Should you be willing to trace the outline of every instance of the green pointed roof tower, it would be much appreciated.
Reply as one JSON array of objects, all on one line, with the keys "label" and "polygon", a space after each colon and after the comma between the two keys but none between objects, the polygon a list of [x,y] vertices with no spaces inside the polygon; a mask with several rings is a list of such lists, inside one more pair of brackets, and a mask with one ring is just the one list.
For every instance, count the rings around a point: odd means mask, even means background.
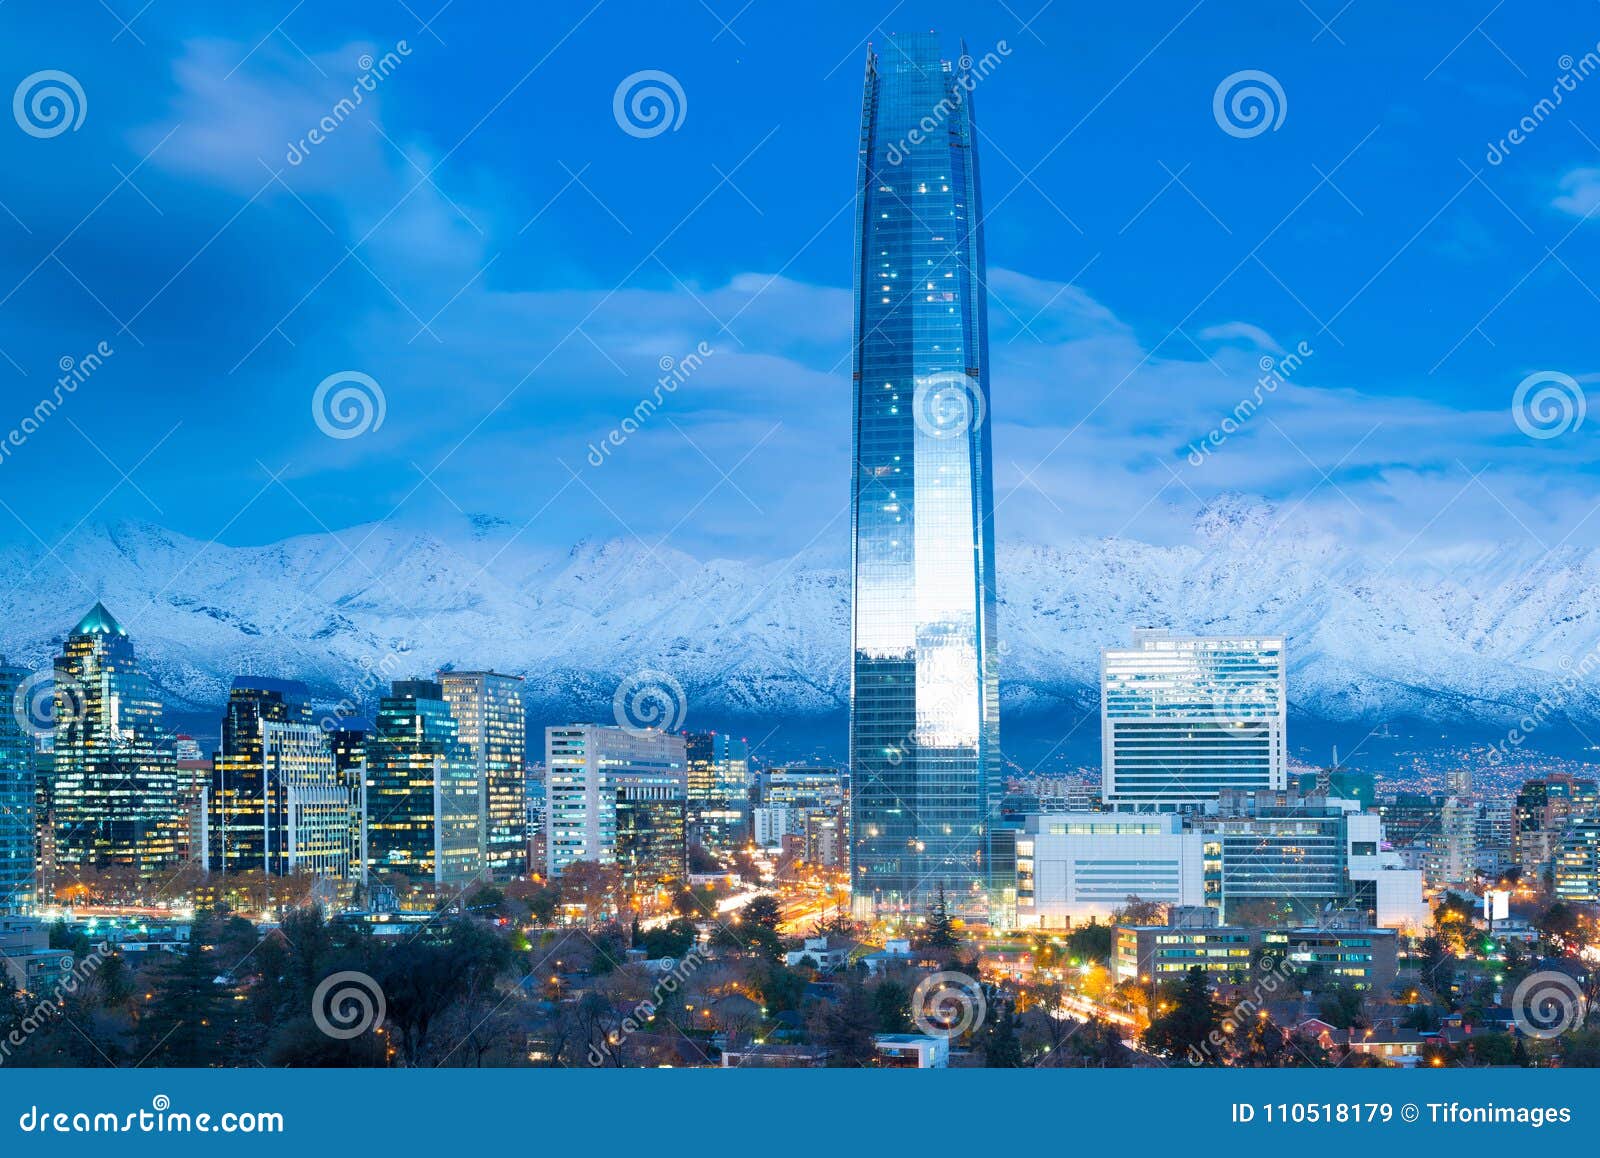
[{"label": "green pointed roof tower", "polygon": [[82,617],[73,630],[73,635],[104,634],[122,636],[126,636],[126,631],[116,619],[105,607],[102,602],[97,601],[93,607]]}]

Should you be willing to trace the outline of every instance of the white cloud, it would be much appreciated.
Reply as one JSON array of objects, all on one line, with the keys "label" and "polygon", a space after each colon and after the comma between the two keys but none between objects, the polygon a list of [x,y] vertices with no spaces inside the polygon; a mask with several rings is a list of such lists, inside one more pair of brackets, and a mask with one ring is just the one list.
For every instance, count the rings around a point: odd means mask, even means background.
[{"label": "white cloud", "polygon": [[1561,193],[1550,202],[1555,208],[1571,215],[1586,218],[1600,208],[1600,167],[1580,167],[1569,172],[1562,177],[1559,184]]}]

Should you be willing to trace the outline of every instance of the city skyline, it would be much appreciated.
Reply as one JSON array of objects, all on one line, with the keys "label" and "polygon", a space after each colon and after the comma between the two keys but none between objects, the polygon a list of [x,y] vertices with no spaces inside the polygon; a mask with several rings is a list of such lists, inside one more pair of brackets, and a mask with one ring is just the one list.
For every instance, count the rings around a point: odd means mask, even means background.
[{"label": "city skyline", "polygon": [[[141,1096],[140,1132],[208,1132],[212,1114],[172,1108],[186,1069],[236,1070],[257,1104],[213,1107],[222,1132],[312,1132],[303,1107],[271,1104],[276,1081],[304,1070],[411,1069],[437,1093],[447,1069],[1126,1070],[1153,1146],[1250,1143],[1259,1125],[1419,1140],[1418,1123],[1563,1129],[1586,1113],[1558,1071],[1600,1067],[1600,531],[1592,362],[1600,33],[1582,13],[1448,12],[1313,0],[1247,13],[1197,0],[1120,7],[898,0],[880,17],[838,0],[484,6],[103,0],[75,14],[0,3],[11,120],[0,119],[0,420],[0,1068],[76,1070],[48,1090],[0,1082],[21,1133],[134,1133],[133,1118],[84,1108]],[[1160,1091],[1171,1073],[1216,1068],[1330,1071],[1292,1102],[1248,1082],[1198,1112]],[[1452,1069],[1448,1103],[1368,1099],[1333,1069]],[[119,1070],[115,1099],[90,1072]]]}]

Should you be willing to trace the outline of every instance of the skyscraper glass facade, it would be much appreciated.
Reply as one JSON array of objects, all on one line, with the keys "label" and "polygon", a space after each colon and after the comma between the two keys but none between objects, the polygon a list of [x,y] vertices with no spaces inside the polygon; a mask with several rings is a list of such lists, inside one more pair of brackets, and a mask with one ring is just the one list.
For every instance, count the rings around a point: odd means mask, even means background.
[{"label": "skyscraper glass facade", "polygon": [[526,724],[520,677],[490,672],[441,672],[438,679],[458,726],[460,741],[472,757],[480,787],[481,844],[486,866],[493,875],[505,879],[527,872],[526,783]]},{"label": "skyscraper glass facade", "polygon": [[[627,829],[636,851],[641,832],[649,831],[650,841],[675,833],[680,846],[685,838],[681,811],[686,789],[685,738],[652,729],[629,729],[591,725],[571,725],[546,728],[546,873],[553,879],[575,861],[612,865],[619,863],[619,831]],[[664,811],[655,805],[679,801],[681,816],[675,826],[655,823]],[[618,819],[619,802],[627,802],[634,817]],[[661,864],[659,844],[650,859]],[[652,814],[652,820],[641,821],[643,814]]]},{"label": "skyscraper glass facade", "polygon": [[425,680],[395,681],[390,696],[381,699],[374,732],[366,741],[365,854],[369,873],[395,872],[419,883],[463,885],[481,872],[478,780],[469,752],[460,744],[456,722],[439,683]]},{"label": "skyscraper glass facade", "polygon": [[308,689],[301,682],[246,676],[235,678],[221,729],[221,748],[214,762],[208,805],[206,868],[214,872],[262,871],[276,876],[304,872],[335,879],[347,877],[352,859],[351,816],[356,797],[339,776],[328,734],[314,720]]},{"label": "skyscraper glass facade", "polygon": [[16,705],[19,688],[25,691],[29,672],[24,669],[9,665],[0,656],[0,916],[22,914],[30,911],[35,899],[35,844],[34,811],[35,783],[33,738],[24,728]]},{"label": "skyscraper glass facade", "polygon": [[993,855],[993,824],[1000,798],[992,472],[983,237],[969,72],[942,57],[937,33],[891,36],[882,50],[869,53],[865,77],[858,167],[855,268],[853,535],[853,658],[850,750],[853,793],[852,879],[855,908],[862,917],[917,911],[942,886],[954,906],[976,915],[1011,904],[1015,892]]},{"label": "skyscraper glass facade", "polygon": [[63,877],[110,866],[129,867],[145,878],[172,869],[186,852],[188,825],[179,796],[176,762],[170,738],[162,726],[162,704],[139,666],[126,631],[102,604],[97,603],[73,629],[54,665],[54,776],[53,799],[57,865]]}]

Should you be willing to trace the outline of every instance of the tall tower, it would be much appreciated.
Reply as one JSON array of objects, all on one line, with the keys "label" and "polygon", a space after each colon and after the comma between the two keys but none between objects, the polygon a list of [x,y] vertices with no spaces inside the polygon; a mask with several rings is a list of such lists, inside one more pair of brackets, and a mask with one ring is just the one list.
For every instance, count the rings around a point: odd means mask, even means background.
[{"label": "tall tower", "polygon": [[487,870],[499,880],[527,873],[526,724],[520,677],[491,672],[465,672],[443,671],[437,674],[445,698],[457,723],[459,739],[474,762],[479,788],[480,845]]},{"label": "tall tower", "polygon": [[365,742],[367,789],[364,803],[366,872],[397,872],[417,883],[465,887],[484,872],[481,838],[480,788],[472,756],[460,742],[457,723],[438,681],[403,680],[392,683],[391,694],[381,700],[374,731]]},{"label": "tall tower", "polygon": [[141,877],[151,877],[177,866],[187,842],[188,824],[179,796],[176,764],[170,737],[161,724],[162,704],[139,665],[125,628],[98,602],[75,626],[55,661],[54,810],[58,865],[63,876],[113,866],[131,869]]},{"label": "tall tower", "polygon": [[0,917],[30,912],[35,900],[35,747],[32,737],[24,727],[22,713],[27,706],[17,704],[19,691],[26,697],[29,672],[9,664],[0,655]]},{"label": "tall tower", "polygon": [[1000,796],[993,497],[983,236],[969,69],[942,59],[937,33],[899,35],[867,58],[857,179],[855,292],[851,762],[853,793],[852,883],[855,910],[862,918],[915,914],[941,886],[951,907],[976,916],[1007,905],[1015,890],[994,843]]},{"label": "tall tower", "polygon": [[306,872],[337,880],[349,875],[352,856],[351,831],[354,796],[339,774],[328,734],[314,721],[308,688],[300,681],[241,675],[234,679],[221,729],[221,748],[214,761],[209,798],[207,870],[222,873],[254,870],[280,876]]}]

